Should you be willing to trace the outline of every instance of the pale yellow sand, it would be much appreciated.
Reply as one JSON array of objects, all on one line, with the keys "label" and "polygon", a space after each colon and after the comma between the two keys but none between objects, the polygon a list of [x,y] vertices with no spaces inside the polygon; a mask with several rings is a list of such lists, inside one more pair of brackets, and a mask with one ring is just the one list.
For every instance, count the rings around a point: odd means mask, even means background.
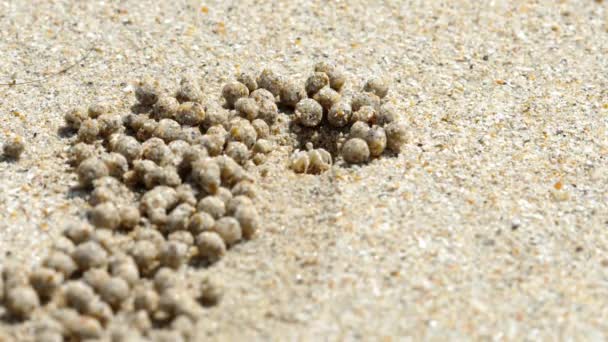
[{"label": "pale yellow sand", "polygon": [[400,107],[411,129],[412,139],[398,158],[385,158],[359,168],[341,169],[318,176],[297,176],[285,168],[286,150],[275,152],[266,166],[267,176],[258,176],[262,201],[257,205],[265,224],[257,239],[233,248],[220,263],[208,270],[225,284],[224,302],[210,311],[199,327],[217,340],[252,338],[281,340],[302,339],[490,339],[503,340],[604,339],[608,331],[608,186],[606,129],[608,110],[608,3],[599,1],[399,1],[281,2],[242,1],[237,3],[186,1],[0,1],[0,83],[23,82],[56,72],[91,52],[78,66],[40,83],[0,88],[0,143],[12,132],[25,136],[28,146],[19,163],[0,163],[0,263],[13,258],[32,265],[39,261],[66,219],[84,215],[85,201],[67,196],[76,179],[65,164],[66,141],[58,136],[63,114],[70,108],[103,99],[119,103],[125,112],[134,101],[130,83],[150,73],[173,87],[183,71],[203,75],[210,93],[219,95],[220,86],[239,70],[256,71],[266,67],[304,79],[316,61],[330,58],[344,66],[353,80],[363,80],[374,74],[384,74],[394,81],[389,95]]}]

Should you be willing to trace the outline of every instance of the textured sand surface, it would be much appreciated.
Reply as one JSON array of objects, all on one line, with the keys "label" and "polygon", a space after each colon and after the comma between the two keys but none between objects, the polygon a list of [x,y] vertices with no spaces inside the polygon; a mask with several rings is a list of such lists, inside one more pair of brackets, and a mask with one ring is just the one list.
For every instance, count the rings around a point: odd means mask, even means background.
[{"label": "textured sand surface", "polygon": [[353,79],[364,80],[374,74],[384,74],[393,81],[389,97],[399,105],[411,131],[411,140],[399,157],[376,160],[367,166],[333,170],[320,176],[295,175],[285,167],[288,150],[276,151],[257,177],[262,190],[258,207],[265,225],[255,240],[238,246],[209,271],[225,285],[223,304],[210,310],[199,328],[218,340],[249,337],[259,339],[431,339],[603,339],[608,333],[608,137],[608,3],[599,1],[402,1],[280,2],[241,1],[237,3],[186,1],[0,1],[0,83],[23,82],[54,73],[88,55],[80,64],[66,72],[37,83],[0,87],[0,143],[12,132],[27,139],[27,151],[19,163],[0,162],[0,263],[12,258],[31,264],[38,262],[66,219],[84,215],[85,202],[69,191],[77,182],[65,163],[66,141],[58,135],[66,110],[104,98],[127,110],[133,103],[132,82],[149,73],[173,88],[184,71],[203,75],[210,93],[220,95],[220,86],[240,70],[257,71],[267,67],[304,79],[316,61],[328,59],[341,63]]}]

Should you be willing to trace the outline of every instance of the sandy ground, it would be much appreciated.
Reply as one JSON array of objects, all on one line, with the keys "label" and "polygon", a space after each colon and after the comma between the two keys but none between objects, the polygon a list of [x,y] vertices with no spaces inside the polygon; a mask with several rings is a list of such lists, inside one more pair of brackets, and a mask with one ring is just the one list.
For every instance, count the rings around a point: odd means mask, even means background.
[{"label": "sandy ground", "polygon": [[599,1],[394,1],[287,2],[241,1],[237,3],[186,1],[0,1],[0,83],[35,80],[89,56],[65,73],[31,84],[0,87],[0,143],[11,132],[27,137],[27,152],[19,163],[0,162],[0,263],[13,258],[32,265],[39,261],[65,221],[84,214],[85,201],[69,194],[76,181],[65,163],[66,141],[57,134],[65,111],[104,98],[126,110],[134,102],[130,84],[149,73],[173,88],[184,71],[203,75],[210,93],[219,95],[220,86],[240,70],[257,71],[266,66],[303,80],[317,61],[330,58],[344,66],[352,79],[360,82],[373,74],[384,74],[394,82],[389,97],[399,105],[414,137],[399,157],[379,159],[366,166],[332,170],[321,176],[295,175],[285,168],[286,151],[277,151],[257,178],[262,190],[258,208],[263,215],[264,228],[254,241],[239,245],[208,271],[224,283],[225,296],[221,306],[211,309],[200,327],[215,339],[349,340],[354,339],[409,340],[483,339],[510,340],[604,339],[608,333],[608,171],[607,163],[608,57],[608,3]]}]

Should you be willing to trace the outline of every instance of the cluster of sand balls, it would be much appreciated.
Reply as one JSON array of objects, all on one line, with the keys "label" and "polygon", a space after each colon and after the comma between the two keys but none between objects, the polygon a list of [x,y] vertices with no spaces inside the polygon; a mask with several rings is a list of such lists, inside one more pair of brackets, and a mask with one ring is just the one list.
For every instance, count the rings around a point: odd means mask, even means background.
[{"label": "cluster of sand balls", "polygon": [[[30,271],[8,265],[3,268],[0,280],[0,299],[7,312],[14,317],[35,322],[35,332],[37,340],[52,341],[110,338],[114,341],[158,340],[175,341],[192,339],[193,325],[203,316],[204,306],[217,304],[222,292],[206,277],[185,280],[190,265],[208,265],[219,260],[231,246],[253,237],[261,223],[254,205],[256,190],[250,170],[263,163],[279,141],[280,126],[285,118],[292,129],[307,130],[318,138],[301,141],[306,151],[295,150],[288,164],[297,173],[321,173],[329,169],[337,157],[350,164],[365,163],[389,150],[398,152],[405,139],[405,128],[392,105],[383,101],[388,92],[388,84],[380,78],[369,80],[353,97],[343,96],[342,90],[347,78],[340,69],[328,63],[319,63],[303,85],[265,69],[257,77],[244,73],[222,87],[222,102],[207,99],[198,80],[184,76],[175,92],[165,91],[155,79],[147,78],[141,81],[135,91],[137,102],[131,113],[119,114],[110,104],[99,102],[85,109],[75,108],[65,115],[66,126],[76,134],[67,154],[91,207],[84,222],[70,223],[39,266]],[[315,145],[325,138],[333,144],[329,150]],[[17,153],[5,148],[5,154],[18,157]]]},{"label": "cluster of sand balls", "polygon": [[[175,94],[165,95],[153,79],[143,80],[135,92],[138,102],[129,114],[117,114],[109,104],[101,103],[69,111],[65,117],[66,125],[77,134],[67,156],[92,207],[87,214],[87,222],[71,223],[40,265],[28,272],[18,267],[3,267],[1,301],[10,315],[37,322],[36,338],[46,341],[99,338],[109,332],[114,340],[152,339],[177,341],[187,339],[192,326],[203,313],[203,307],[219,302],[221,290],[205,277],[192,282],[195,286],[183,286],[188,282],[180,280],[189,264],[210,264],[220,259],[230,247],[254,235],[260,223],[253,201],[256,197],[256,189],[246,167],[264,162],[264,155],[272,150],[272,143],[266,139],[278,113],[274,101],[268,102],[268,92],[262,89],[251,91],[251,104],[231,103],[228,95],[226,105],[205,100],[202,87],[193,78],[183,78]],[[236,105],[238,111],[226,109]]]},{"label": "cluster of sand balls", "polygon": [[[329,63],[322,62],[315,65],[313,74],[308,77],[302,90],[298,91],[298,101],[288,101],[287,105],[295,105],[295,122],[302,127],[319,131],[323,130],[331,132],[333,147],[336,151],[336,157],[350,164],[362,164],[379,157],[387,150],[398,153],[406,138],[406,125],[399,121],[395,106],[384,100],[389,91],[389,83],[381,77],[372,78],[365,83],[360,90],[349,98],[341,94],[341,89],[344,83],[344,77],[339,68]],[[290,160],[290,167],[297,173],[319,173],[329,169],[332,161],[330,153],[322,148],[313,149],[311,142],[306,142],[307,151],[295,151]],[[285,86],[286,89],[301,89],[293,85]],[[287,90],[281,93],[294,92]]]}]

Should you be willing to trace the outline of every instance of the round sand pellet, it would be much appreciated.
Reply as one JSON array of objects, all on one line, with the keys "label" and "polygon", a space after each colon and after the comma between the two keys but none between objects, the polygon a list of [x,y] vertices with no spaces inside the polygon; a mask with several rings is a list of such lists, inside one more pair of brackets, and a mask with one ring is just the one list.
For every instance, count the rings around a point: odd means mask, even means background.
[{"label": "round sand pellet", "polygon": [[330,83],[331,88],[337,91],[340,91],[346,81],[346,77],[344,73],[340,67],[338,67],[331,63],[325,62],[320,62],[315,65],[314,70],[316,72],[323,72],[328,76]]},{"label": "round sand pellet", "polygon": [[91,157],[86,159],[78,166],[77,171],[78,176],[79,180],[81,186],[86,187],[92,186],[94,180],[104,177],[109,175],[109,171],[105,163],[100,159],[96,157]]},{"label": "round sand pellet", "polygon": [[259,108],[258,104],[254,99],[241,97],[235,103],[235,108],[240,115],[245,118],[251,121],[257,118],[259,112]]},{"label": "round sand pellet", "polygon": [[364,91],[372,93],[382,99],[388,94],[389,88],[389,83],[385,78],[381,77],[374,77],[366,82],[363,88]]},{"label": "round sand pellet", "polygon": [[40,300],[36,292],[30,286],[18,286],[18,287],[7,289],[5,299],[4,301],[8,312],[13,315],[19,318],[28,318],[40,305]]},{"label": "round sand pellet", "polygon": [[290,80],[285,82],[282,86],[280,94],[280,101],[282,105],[294,108],[298,102],[306,97],[306,93],[305,88],[295,82]]},{"label": "round sand pellet", "polygon": [[391,150],[396,153],[400,152],[402,147],[407,141],[408,137],[407,136],[407,126],[401,122],[396,121],[389,124],[385,127],[385,130],[387,138],[387,147]]},{"label": "round sand pellet", "polygon": [[20,136],[13,136],[7,140],[3,146],[3,154],[6,158],[16,160],[20,158],[25,149],[25,143],[24,139]]},{"label": "round sand pellet", "polygon": [[257,82],[254,76],[250,74],[246,73],[240,73],[237,77],[237,81],[245,85],[248,89],[250,93],[254,91],[258,88]]},{"label": "round sand pellet", "polygon": [[305,89],[309,97],[313,96],[323,88],[329,85],[329,78],[327,74],[323,72],[315,72],[306,80]]},{"label": "round sand pellet", "polygon": [[175,113],[174,117],[177,122],[182,125],[191,126],[196,126],[204,122],[206,116],[205,113],[204,107],[200,104],[196,102],[184,102],[179,105]]},{"label": "round sand pellet", "polygon": [[358,138],[352,138],[347,141],[342,148],[342,155],[345,161],[349,163],[358,164],[362,163],[367,162],[370,156],[369,148],[365,140]]},{"label": "round sand pellet", "polygon": [[384,151],[387,145],[387,139],[385,131],[382,127],[374,126],[368,132],[365,138],[369,148],[371,157],[379,157]]},{"label": "round sand pellet", "polygon": [[319,103],[312,99],[304,99],[297,104],[295,109],[295,113],[298,123],[304,126],[309,127],[314,127],[320,124],[323,118],[323,108]]},{"label": "round sand pellet", "polygon": [[216,221],[212,231],[214,231],[221,236],[221,237],[228,246],[232,245],[240,241],[243,235],[242,230],[240,226],[239,221],[232,217],[222,217]]},{"label": "round sand pellet", "polygon": [[217,233],[213,231],[204,231],[197,236],[196,240],[199,256],[208,260],[211,262],[214,262],[218,260],[225,254],[226,250],[226,245],[224,241],[221,236]]},{"label": "round sand pellet", "polygon": [[339,102],[341,98],[340,94],[329,86],[325,86],[316,93],[313,98],[323,107],[325,111],[329,111],[333,105]]},{"label": "round sand pellet", "polygon": [[270,69],[264,69],[257,78],[256,80],[258,87],[268,90],[273,96],[273,101],[275,97],[279,97],[281,88],[283,82],[280,76],[276,74]]},{"label": "round sand pellet", "polygon": [[238,99],[243,98],[249,96],[249,90],[247,86],[242,83],[238,82],[232,82],[225,85],[222,90],[222,96],[225,100],[228,108],[234,108],[235,103]]},{"label": "round sand pellet", "polygon": [[338,127],[343,127],[347,125],[351,120],[352,110],[350,105],[347,101],[341,100],[336,103],[334,103],[328,112],[327,119],[331,126]]}]

